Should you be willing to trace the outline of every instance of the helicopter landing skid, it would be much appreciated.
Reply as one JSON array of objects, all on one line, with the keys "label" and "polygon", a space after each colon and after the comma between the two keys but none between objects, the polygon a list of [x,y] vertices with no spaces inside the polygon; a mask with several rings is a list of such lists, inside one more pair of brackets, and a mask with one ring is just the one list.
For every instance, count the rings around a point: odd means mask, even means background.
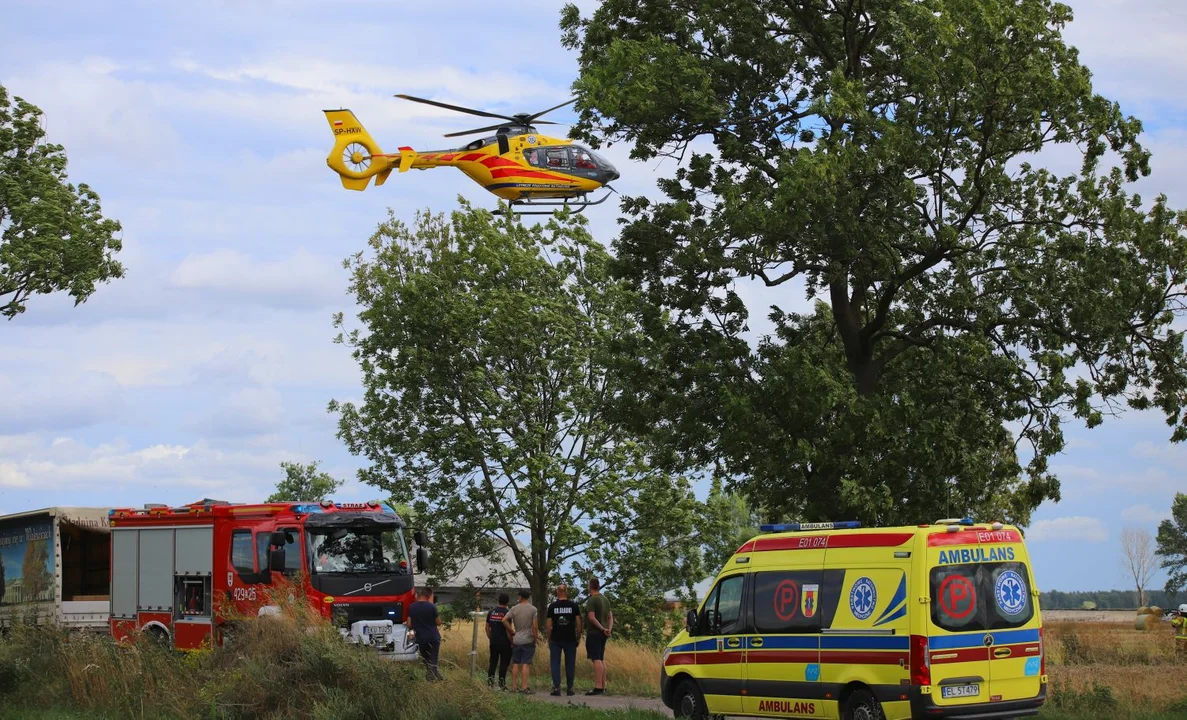
[{"label": "helicopter landing skid", "polygon": [[[579,214],[587,207],[600,204],[606,201],[612,194],[616,194],[615,190],[608,186],[604,186],[608,192],[599,199],[594,201],[588,201],[574,202],[568,199],[558,202],[525,200],[511,201],[510,215],[552,215],[556,210],[516,210],[517,207],[570,207],[577,208],[575,213]],[[492,211],[494,215],[505,215],[501,208]]]}]

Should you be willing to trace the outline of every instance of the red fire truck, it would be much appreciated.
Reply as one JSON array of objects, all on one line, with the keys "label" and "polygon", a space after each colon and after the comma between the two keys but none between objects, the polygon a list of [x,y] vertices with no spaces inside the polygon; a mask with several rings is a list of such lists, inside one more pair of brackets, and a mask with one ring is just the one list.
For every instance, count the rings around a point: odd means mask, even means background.
[{"label": "red fire truck", "polygon": [[[395,660],[416,660],[419,649],[403,625],[405,610],[413,601],[414,575],[404,535],[406,524],[394,510],[379,503],[292,503],[236,504],[208,500],[180,507],[155,506],[110,510],[111,548],[110,631],[118,641],[137,631],[147,632],[181,650],[226,643],[242,619],[279,611],[267,603],[265,589],[281,582],[300,583],[305,595],[336,626],[347,641],[367,645]],[[424,572],[429,560],[423,531],[415,532],[417,572]]]}]

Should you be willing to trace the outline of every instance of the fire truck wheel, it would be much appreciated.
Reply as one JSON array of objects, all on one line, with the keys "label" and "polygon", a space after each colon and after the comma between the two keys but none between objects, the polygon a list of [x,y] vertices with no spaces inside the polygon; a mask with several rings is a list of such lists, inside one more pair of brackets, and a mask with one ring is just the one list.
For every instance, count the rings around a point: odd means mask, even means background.
[{"label": "fire truck wheel", "polygon": [[169,644],[169,636],[166,630],[156,625],[149,625],[145,630],[145,634],[153,643],[166,648]]}]

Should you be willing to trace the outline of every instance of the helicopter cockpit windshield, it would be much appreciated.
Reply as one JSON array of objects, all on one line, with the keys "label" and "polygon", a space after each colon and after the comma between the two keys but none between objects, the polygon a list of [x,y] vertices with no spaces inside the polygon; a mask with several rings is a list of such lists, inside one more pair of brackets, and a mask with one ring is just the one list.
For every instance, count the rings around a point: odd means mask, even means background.
[{"label": "helicopter cockpit windshield", "polygon": [[596,177],[604,183],[618,178],[619,174],[612,164],[601,156],[586,148],[576,145],[560,146],[532,148],[524,150],[524,157],[529,164],[550,170]]}]

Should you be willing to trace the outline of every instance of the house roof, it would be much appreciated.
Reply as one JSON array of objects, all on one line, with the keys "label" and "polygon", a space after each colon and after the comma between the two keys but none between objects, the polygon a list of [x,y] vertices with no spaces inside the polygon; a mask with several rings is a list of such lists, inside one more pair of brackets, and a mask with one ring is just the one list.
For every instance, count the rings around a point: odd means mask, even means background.
[{"label": "house roof", "polygon": [[[472,558],[453,576],[441,583],[437,583],[436,587],[443,589],[464,587],[468,581],[476,588],[512,588],[516,589],[529,587],[528,578],[517,568],[511,548],[504,542],[498,540],[496,554],[493,560],[483,557]],[[522,552],[527,552],[526,546],[517,540],[516,544]],[[417,583],[422,584],[425,579],[425,575],[417,574]]]}]

